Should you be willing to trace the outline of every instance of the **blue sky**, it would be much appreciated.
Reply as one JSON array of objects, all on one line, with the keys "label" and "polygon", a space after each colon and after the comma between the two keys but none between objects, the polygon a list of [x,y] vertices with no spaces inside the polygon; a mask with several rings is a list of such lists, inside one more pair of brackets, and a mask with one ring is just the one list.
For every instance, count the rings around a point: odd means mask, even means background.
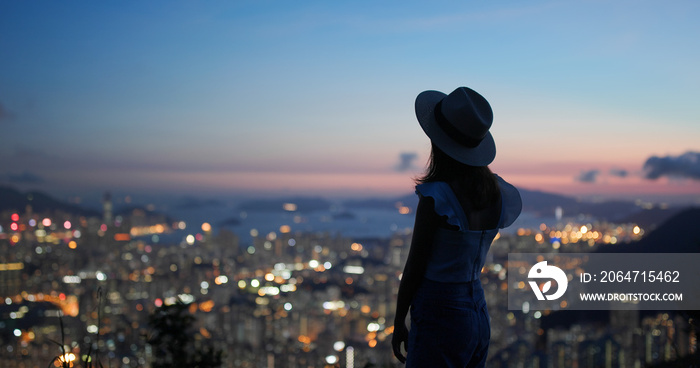
[{"label": "blue sky", "polygon": [[[651,1],[522,1],[352,2],[214,1],[32,2],[8,1],[0,3],[0,132],[5,143],[0,147],[0,182],[26,188],[36,188],[68,194],[102,190],[250,194],[293,193],[343,196],[403,194],[411,190],[413,171],[396,171],[401,153],[416,153],[415,168],[424,165],[429,145],[412,114],[416,94],[428,88],[448,92],[463,84],[476,89],[491,102],[495,117],[493,129],[499,152],[492,168],[518,186],[576,195],[680,195],[700,199],[698,179],[686,178],[643,179],[642,167],[649,156],[675,157],[700,150],[700,88],[699,3],[692,1],[657,2]],[[609,174],[611,168],[628,172],[626,177]]]}]

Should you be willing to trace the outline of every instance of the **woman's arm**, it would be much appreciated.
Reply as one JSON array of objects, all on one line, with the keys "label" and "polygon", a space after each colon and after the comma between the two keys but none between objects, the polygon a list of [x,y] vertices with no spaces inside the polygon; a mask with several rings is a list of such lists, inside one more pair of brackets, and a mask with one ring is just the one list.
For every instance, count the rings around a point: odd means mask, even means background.
[{"label": "woman's arm", "polygon": [[433,238],[441,219],[434,211],[434,200],[429,197],[421,197],[417,208],[411,244],[408,256],[399,287],[394,324],[394,333],[392,339],[394,354],[401,362],[406,362],[401,350],[401,342],[406,347],[408,336],[408,330],[405,321],[411,303],[418,287],[425,273],[432,245]]}]

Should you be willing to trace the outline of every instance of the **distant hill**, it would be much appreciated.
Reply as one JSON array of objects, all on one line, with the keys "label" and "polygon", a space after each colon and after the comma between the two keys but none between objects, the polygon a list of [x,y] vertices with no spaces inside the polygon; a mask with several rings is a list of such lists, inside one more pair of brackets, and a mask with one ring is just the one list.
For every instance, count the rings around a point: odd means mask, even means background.
[{"label": "distant hill", "polygon": [[215,199],[200,199],[195,197],[189,196],[182,197],[175,205],[175,208],[179,209],[190,210],[203,208],[210,207],[221,207],[226,205],[223,201]]},{"label": "distant hill", "polygon": [[54,212],[59,211],[80,216],[100,216],[99,212],[81,207],[77,205],[60,201],[44,193],[35,191],[31,191],[24,193],[10,187],[4,186],[0,186],[0,212],[5,211],[11,211],[24,212],[27,206],[31,205],[33,212]]},{"label": "distant hill", "polygon": [[675,207],[663,208],[655,207],[650,209],[644,209],[627,216],[619,221],[622,223],[633,223],[638,225],[645,230],[653,230],[673,216],[688,208],[680,207]]},{"label": "distant hill", "polygon": [[600,246],[597,251],[600,253],[625,253],[629,252],[640,253],[700,253],[700,233],[698,230],[698,224],[700,224],[700,208],[696,207],[691,207],[677,213],[641,239],[640,241],[625,244],[609,245]]},{"label": "distant hill", "polygon": [[[24,213],[27,205],[31,205],[33,212],[41,213],[44,212],[62,212],[78,216],[95,217],[102,217],[102,213],[98,211],[82,207],[78,205],[68,203],[56,199],[44,193],[33,191],[23,193],[13,188],[4,186],[0,186],[0,212],[7,211]],[[138,214],[142,217],[152,220],[158,219],[168,222],[172,222],[175,220],[166,214],[154,211],[142,206],[129,206],[120,208],[114,210],[114,215],[131,216]]]},{"label": "distant hill", "polygon": [[523,205],[523,210],[541,216],[553,216],[557,207],[560,207],[564,216],[571,216],[584,215],[591,216],[597,219],[618,222],[622,219],[631,215],[639,211],[641,208],[631,201],[615,200],[596,202],[582,201],[572,197],[532,190],[518,188],[521,194]]},{"label": "distant hill", "polygon": [[539,215],[551,216],[554,214],[556,207],[562,207],[562,210],[566,213],[571,213],[576,212],[571,209],[578,207],[581,203],[574,198],[556,194],[533,190],[518,188],[523,202],[523,210]]},{"label": "distant hill", "polygon": [[[639,207],[631,201],[618,201],[590,202],[580,201],[575,198],[551,193],[518,188],[523,202],[523,210],[539,216],[553,216],[556,208],[560,206],[565,216],[584,214],[610,221],[618,221],[640,211]],[[407,207],[416,208],[418,201],[418,195],[410,194],[399,197],[388,199],[376,199],[378,198],[345,201],[343,205],[345,209],[355,209],[364,208],[394,210],[398,201]]]}]

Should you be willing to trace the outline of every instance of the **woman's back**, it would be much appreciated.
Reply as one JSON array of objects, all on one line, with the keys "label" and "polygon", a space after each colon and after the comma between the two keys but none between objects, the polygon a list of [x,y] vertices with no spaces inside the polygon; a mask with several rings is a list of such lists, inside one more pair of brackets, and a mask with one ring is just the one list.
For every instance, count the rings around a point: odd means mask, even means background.
[{"label": "woman's back", "polygon": [[467,217],[470,230],[488,230],[497,228],[500,219],[502,198],[500,190],[496,199],[480,207],[473,203],[471,192],[474,188],[465,187],[465,183],[458,181],[452,181],[447,183],[455,194],[461,206]]}]

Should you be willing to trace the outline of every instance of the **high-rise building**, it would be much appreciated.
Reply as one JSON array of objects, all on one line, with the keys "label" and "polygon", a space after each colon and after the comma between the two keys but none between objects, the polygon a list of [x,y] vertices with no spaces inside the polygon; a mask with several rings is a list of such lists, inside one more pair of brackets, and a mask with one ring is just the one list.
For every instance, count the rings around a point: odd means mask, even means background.
[{"label": "high-rise building", "polygon": [[113,206],[112,202],[111,193],[107,191],[107,192],[104,193],[103,200],[103,220],[105,224],[111,224],[113,216]]}]

